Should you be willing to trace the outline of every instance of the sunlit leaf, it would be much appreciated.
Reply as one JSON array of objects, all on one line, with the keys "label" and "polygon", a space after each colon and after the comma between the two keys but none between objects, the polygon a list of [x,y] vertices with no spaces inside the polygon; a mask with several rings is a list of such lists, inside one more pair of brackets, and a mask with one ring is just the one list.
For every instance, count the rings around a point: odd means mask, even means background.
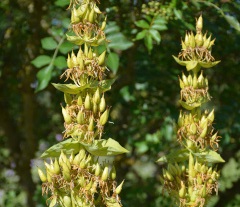
[{"label": "sunlit leaf", "polygon": [[188,160],[189,156],[189,151],[186,149],[181,149],[179,150],[175,150],[167,155],[163,156],[156,161],[159,162],[166,162],[170,163],[177,162],[182,162],[186,160]]},{"label": "sunlit leaf", "polygon": [[208,149],[210,150],[203,151],[205,152],[197,153],[192,153],[197,157],[199,158],[197,159],[203,161],[201,162],[216,163],[220,163],[225,162],[221,156],[215,151]]},{"label": "sunlit leaf", "polygon": [[57,45],[58,45],[57,42],[52,38],[54,37],[47,37],[42,39],[41,40],[42,48],[48,50],[52,50],[56,49]]},{"label": "sunlit leaf", "polygon": [[141,32],[137,33],[135,40],[139,40],[144,38],[147,32],[147,30],[142,30]]},{"label": "sunlit leaf", "polygon": [[138,21],[137,22],[136,20],[135,25],[142,28],[147,29],[150,27],[149,23],[148,23],[144,20],[140,20]]},{"label": "sunlit leaf", "polygon": [[114,73],[115,75],[117,71],[119,66],[119,58],[118,54],[117,54],[113,52],[109,53],[109,54],[107,58],[107,65]]},{"label": "sunlit leaf", "polygon": [[238,20],[237,21],[236,17],[228,15],[229,14],[225,14],[224,16],[226,20],[232,27],[238,31],[240,31],[240,24]]},{"label": "sunlit leaf", "polygon": [[149,31],[154,40],[159,44],[161,40],[161,38],[160,34],[157,30],[153,29],[150,29]]},{"label": "sunlit leaf", "polygon": [[106,140],[105,139],[101,140],[95,140],[93,144],[86,144],[82,143],[87,151],[92,154],[96,156],[109,156],[116,155],[124,153],[126,153],[129,151],[124,148],[116,141],[110,138]]},{"label": "sunlit leaf", "polygon": [[64,7],[69,5],[69,0],[56,0],[54,4],[60,7]]},{"label": "sunlit leaf", "polygon": [[57,68],[62,69],[66,68],[67,67],[66,58],[63,56],[59,56],[55,58],[57,59],[54,60],[54,64]]},{"label": "sunlit leaf", "polygon": [[222,61],[216,61],[214,62],[199,62],[200,65],[204,68],[210,68],[216,65],[220,62]]},{"label": "sunlit leaf", "polygon": [[127,39],[122,33],[113,33],[115,34],[111,34],[107,36],[108,40],[110,40],[110,43],[108,45],[109,48],[117,50],[125,50],[129,48],[134,44],[128,40]]},{"label": "sunlit leaf", "polygon": [[73,152],[75,154],[79,152],[79,150],[83,147],[78,141],[74,141],[72,138],[70,138],[66,140],[56,144],[51,147],[44,152],[41,156],[41,158],[58,157],[60,156],[61,152],[61,150],[64,150],[64,153],[68,155],[72,153]]},{"label": "sunlit leaf", "polygon": [[64,43],[63,41],[63,45],[62,43],[60,47],[59,46],[59,51],[64,54],[68,53],[69,52],[74,48],[74,44],[67,41],[65,41]]},{"label": "sunlit leaf", "polygon": [[43,66],[44,66],[50,63],[51,61],[51,57],[50,57],[46,55],[41,55],[37,57],[33,60],[31,62],[35,67],[40,68]]},{"label": "sunlit leaf", "polygon": [[152,37],[149,33],[145,36],[144,41],[145,45],[147,48],[149,52],[153,49]]},{"label": "sunlit leaf", "polygon": [[35,91],[36,92],[40,91],[47,87],[51,78],[53,67],[53,65],[50,65],[42,69],[37,73],[38,85]]}]

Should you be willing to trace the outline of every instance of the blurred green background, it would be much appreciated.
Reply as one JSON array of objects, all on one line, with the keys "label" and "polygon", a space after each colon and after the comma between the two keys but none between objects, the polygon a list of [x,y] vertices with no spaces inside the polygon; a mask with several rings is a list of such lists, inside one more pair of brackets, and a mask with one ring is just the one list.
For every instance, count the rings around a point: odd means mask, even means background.
[{"label": "blurred green background", "polygon": [[[110,70],[108,76],[117,79],[111,90],[106,95],[108,104],[112,106],[111,111],[110,123],[106,126],[106,138],[111,137],[130,150],[128,154],[116,157],[116,162],[119,182],[125,178],[125,184],[121,195],[123,206],[130,206],[167,207],[175,205],[160,186],[159,177],[162,165],[155,162],[159,157],[178,145],[176,141],[175,125],[180,108],[177,102],[179,98],[179,88],[178,77],[184,69],[173,60],[172,55],[177,55],[181,49],[180,40],[185,34],[186,30],[194,29],[195,18],[202,14],[204,19],[204,30],[210,32],[216,40],[212,53],[216,60],[221,60],[220,64],[210,70],[205,69],[205,73],[209,79],[211,102],[207,107],[215,108],[215,127],[222,137],[220,151],[226,162],[218,167],[222,170],[218,195],[212,198],[208,206],[225,207],[240,207],[240,201],[240,60],[240,1],[222,0],[198,1],[194,0],[182,1],[175,0],[169,1],[157,1],[150,3],[146,0],[101,0],[100,9],[107,12],[108,20],[106,31],[110,43],[108,49],[109,54],[107,64]],[[0,207],[41,207],[46,206],[45,198],[41,197],[41,184],[37,174],[36,166],[42,166],[41,153],[49,147],[62,139],[63,123],[60,104],[64,102],[62,93],[54,89],[50,82],[64,82],[58,78],[67,66],[65,60],[68,52],[75,48],[64,40],[64,36],[68,29],[70,11],[66,9],[68,5],[68,0],[1,0],[0,5]]]}]

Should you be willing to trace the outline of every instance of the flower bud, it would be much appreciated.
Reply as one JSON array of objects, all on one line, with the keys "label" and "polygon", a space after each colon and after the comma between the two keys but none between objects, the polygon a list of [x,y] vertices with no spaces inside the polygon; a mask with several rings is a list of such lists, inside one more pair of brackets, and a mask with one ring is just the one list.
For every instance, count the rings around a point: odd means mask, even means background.
[{"label": "flower bud", "polygon": [[69,69],[73,68],[72,60],[71,59],[69,54],[68,53],[67,64],[67,65]]},{"label": "flower bud", "polygon": [[91,108],[91,102],[89,94],[87,92],[87,96],[86,94],[84,105],[85,109],[90,110]]},{"label": "flower bud", "polygon": [[66,104],[71,105],[72,99],[71,95],[67,93],[64,93],[64,99]]},{"label": "flower bud", "polygon": [[104,113],[100,116],[100,120],[99,121],[100,125],[104,126],[107,122],[109,115],[109,109],[106,109]]},{"label": "flower bud", "polygon": [[106,106],[105,97],[104,99],[104,94],[103,94],[100,101],[99,107],[99,111],[102,112],[105,110]]},{"label": "flower bud", "polygon": [[110,178],[113,180],[115,180],[116,176],[116,170],[114,165],[113,165],[110,172]]},{"label": "flower bud", "polygon": [[106,21],[107,17],[106,16],[103,22],[102,21],[101,30],[103,31],[105,29],[106,25]]},{"label": "flower bud", "polygon": [[77,11],[75,7],[74,7],[71,13],[71,22],[72,24],[76,24],[80,22],[80,19],[77,13]]},{"label": "flower bud", "polygon": [[108,174],[109,168],[110,167],[106,166],[103,171],[102,173],[101,180],[106,181],[108,178]]},{"label": "flower bud", "polygon": [[70,197],[65,195],[63,198],[64,207],[72,207],[72,202]]},{"label": "flower bud", "polygon": [[93,102],[97,104],[100,102],[100,91],[98,87],[94,94],[93,98]]},{"label": "flower bud", "polygon": [[196,24],[196,29],[197,31],[201,31],[203,27],[203,20],[202,15],[197,19]]},{"label": "flower bud", "polygon": [[81,106],[83,102],[82,99],[81,94],[80,93],[77,100],[77,104],[80,106]]},{"label": "flower bud", "polygon": [[98,162],[96,165],[95,171],[95,175],[98,176],[100,175],[101,171],[101,167]]},{"label": "flower bud", "polygon": [[42,182],[46,182],[47,181],[47,177],[46,176],[40,168],[38,168],[38,173],[40,178]]},{"label": "flower bud", "polygon": [[89,121],[88,130],[89,131],[94,131],[94,120],[93,116],[91,116]]},{"label": "flower bud", "polygon": [[180,198],[184,198],[186,194],[186,188],[183,182],[181,183],[181,187],[179,191],[179,196]]},{"label": "flower bud", "polygon": [[115,189],[116,194],[120,194],[120,192],[121,192],[124,181],[125,180],[123,180],[120,185],[116,188],[116,191]]},{"label": "flower bud", "polygon": [[75,67],[79,64],[78,63],[77,58],[73,51],[72,50],[71,56],[71,60],[74,68]]},{"label": "flower bud", "polygon": [[105,60],[106,50],[97,58],[98,60],[98,62],[99,66],[103,65]]},{"label": "flower bud", "polygon": [[66,124],[70,124],[72,121],[71,117],[68,113],[66,109],[63,107],[62,108],[62,112],[64,120],[66,123]]},{"label": "flower bud", "polygon": [[77,123],[82,125],[82,123],[83,125],[85,121],[84,114],[82,111],[79,111],[77,115]]},{"label": "flower bud", "polygon": [[55,157],[54,166],[54,172],[55,174],[59,174],[60,172],[60,167],[58,162],[56,158]]}]

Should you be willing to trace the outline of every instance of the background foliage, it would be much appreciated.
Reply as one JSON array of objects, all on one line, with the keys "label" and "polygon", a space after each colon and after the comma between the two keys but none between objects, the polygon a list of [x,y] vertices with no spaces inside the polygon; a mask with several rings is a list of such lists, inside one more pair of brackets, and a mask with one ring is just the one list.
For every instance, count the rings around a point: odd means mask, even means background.
[{"label": "background foliage", "polygon": [[[221,146],[221,155],[227,162],[220,166],[222,173],[219,189],[219,195],[212,199],[209,206],[227,207],[240,206],[240,193],[239,189],[240,179],[240,83],[239,69],[240,65],[239,47],[240,43],[240,28],[238,20],[240,19],[240,1],[221,0],[201,1],[160,1],[156,7],[143,0],[101,1],[100,8],[107,12],[109,22],[106,31],[109,40],[108,57],[109,76],[118,78],[112,89],[106,96],[111,106],[111,126],[106,128],[106,134],[115,135],[115,139],[128,149],[131,153],[115,158],[118,166],[119,180],[125,179],[125,185],[121,194],[123,206],[174,206],[167,194],[162,194],[162,189],[158,177],[162,165],[154,163],[158,158],[176,145],[174,124],[178,116],[179,110],[177,103],[179,93],[178,82],[178,77],[183,69],[178,66],[173,59],[172,54],[177,55],[180,49],[180,37],[184,37],[185,31],[194,28],[195,18],[202,13],[204,18],[204,28],[213,34],[216,39],[216,45],[213,49],[213,53],[217,60],[221,58],[221,63],[213,70],[206,71],[210,82],[210,93],[213,98],[211,103],[216,110],[216,121],[215,128],[220,131],[222,137]],[[59,103],[63,102],[61,93],[56,91],[49,82],[60,82],[59,76],[66,67],[66,54],[73,49],[71,44],[66,41],[64,35],[68,28],[69,20],[69,11],[65,11],[69,0],[42,1],[32,0],[2,0],[0,4],[0,111],[0,206],[10,207],[15,206],[41,207],[46,205],[44,200],[41,196],[41,188],[36,171],[36,166],[41,166],[42,162],[38,158],[43,151],[58,140],[62,139],[63,122]]]}]

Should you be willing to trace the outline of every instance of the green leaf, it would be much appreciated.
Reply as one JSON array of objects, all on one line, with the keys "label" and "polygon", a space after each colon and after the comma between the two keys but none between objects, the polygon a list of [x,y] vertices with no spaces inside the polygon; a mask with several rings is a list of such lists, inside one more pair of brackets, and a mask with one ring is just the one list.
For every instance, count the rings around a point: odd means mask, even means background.
[{"label": "green leaf", "polygon": [[68,155],[69,155],[73,152],[75,154],[79,152],[79,151],[83,146],[77,141],[75,141],[71,138],[70,138],[66,140],[54,145],[45,151],[41,156],[41,158],[59,157],[61,153],[61,150],[64,150],[64,153]]},{"label": "green leaf", "polygon": [[186,62],[188,61],[182,61],[173,55],[174,60],[179,64],[183,66],[186,66]]},{"label": "green leaf", "polygon": [[40,91],[47,87],[51,78],[53,67],[53,65],[50,65],[44,68],[39,71],[38,70],[37,77],[38,81],[38,85],[35,91],[36,92]]},{"label": "green leaf", "polygon": [[144,20],[140,20],[138,21],[137,22],[136,20],[135,25],[141,28],[147,29],[151,26]]},{"label": "green leaf", "polygon": [[61,7],[65,7],[65,6],[69,5],[69,0],[56,0],[54,4],[57,6]]},{"label": "green leaf", "polygon": [[237,19],[233,16],[231,16],[227,14],[225,14],[224,17],[229,24],[235,29],[238,31],[240,31],[240,24]]},{"label": "green leaf", "polygon": [[107,58],[107,66],[112,70],[114,74],[116,74],[119,66],[119,58],[118,54],[117,54],[113,52],[109,53],[109,54]]},{"label": "green leaf", "polygon": [[119,33],[120,29],[118,25],[116,25],[116,22],[109,22],[106,26],[105,32],[106,34],[115,33]]},{"label": "green leaf", "polygon": [[82,143],[86,150],[90,153],[96,156],[109,156],[116,155],[124,153],[126,153],[129,151],[124,148],[116,141],[111,138],[107,139],[109,140],[101,139],[103,140],[95,140],[93,144],[86,144]]},{"label": "green leaf", "polygon": [[144,38],[147,32],[147,30],[142,30],[141,32],[137,33],[135,40],[139,40]]},{"label": "green leaf", "polygon": [[31,62],[35,67],[40,68],[43,66],[44,66],[50,63],[51,61],[51,57],[50,57],[46,55],[41,55],[37,57],[33,60]]},{"label": "green leaf", "polygon": [[144,40],[145,46],[147,47],[149,54],[153,48],[152,37],[149,33],[145,36]]},{"label": "green leaf", "polygon": [[199,62],[200,65],[204,68],[210,68],[216,65],[220,62],[222,61],[216,61],[214,62]]},{"label": "green leaf", "polygon": [[52,50],[56,49],[57,45],[58,45],[57,42],[52,38],[54,37],[47,37],[42,39],[41,40],[42,48],[48,50]]},{"label": "green leaf", "polygon": [[160,16],[159,16],[155,17],[155,18],[153,22],[153,24],[160,25],[166,25],[167,23],[165,19]]},{"label": "green leaf", "polygon": [[149,31],[154,40],[159,44],[161,40],[161,38],[160,34],[157,30],[151,29]]},{"label": "green leaf", "polygon": [[85,42],[84,41],[80,36],[75,36],[67,35],[66,33],[67,40],[72,43],[80,46],[81,45]]},{"label": "green leaf", "polygon": [[108,198],[107,196],[104,201],[105,201],[106,207],[121,207],[121,206],[115,198],[111,197]]},{"label": "green leaf", "polygon": [[74,47],[74,44],[67,41],[66,41],[62,44],[61,45],[59,48],[59,51],[64,54],[66,54],[71,51]]},{"label": "green leaf", "polygon": [[186,69],[189,71],[195,69],[198,65],[198,61],[192,61],[194,60],[190,61],[186,61]]},{"label": "green leaf", "polygon": [[60,84],[52,83],[52,84],[56,89],[65,93],[73,94],[77,94],[81,91],[87,88],[92,89],[90,88],[95,88],[100,87],[101,92],[104,92],[111,89],[111,85],[113,84],[116,79],[116,78],[114,79],[109,79],[101,81],[99,81],[93,80],[86,84],[82,86],[78,86],[74,84]]},{"label": "green leaf", "polygon": [[208,149],[210,150],[207,150],[203,152],[197,153],[192,153],[197,157],[199,158],[197,159],[203,161],[201,162],[216,163],[221,163],[225,162],[221,156],[215,151]]},{"label": "green leaf", "polygon": [[116,78],[112,78],[114,79],[108,79],[100,81],[98,85],[100,89],[101,92],[103,92],[107,91],[111,89],[111,85],[115,82]]},{"label": "green leaf", "polygon": [[64,56],[60,56],[56,57],[56,59],[54,61],[54,65],[59,69],[63,69],[67,67],[67,65],[66,60]]},{"label": "green leaf", "polygon": [[183,108],[188,109],[186,110],[191,110],[195,108],[200,106],[201,104],[202,103],[197,103],[189,104],[183,101],[179,100],[179,102]]},{"label": "green leaf", "polygon": [[129,48],[133,45],[133,43],[126,39],[126,37],[121,33],[114,33],[116,34],[111,34],[107,36],[107,39],[111,41],[108,45],[108,46],[110,49],[121,50],[125,50]]},{"label": "green leaf", "polygon": [[181,10],[177,10],[175,7],[174,10],[173,9],[175,17],[178,19],[182,19],[182,11]]},{"label": "green leaf", "polygon": [[168,29],[166,25],[160,24],[153,24],[151,28],[159,31],[163,31]]},{"label": "green leaf", "polygon": [[52,84],[56,89],[65,93],[73,94],[77,94],[81,91],[87,88],[91,88],[91,86],[97,87],[98,83],[97,85],[98,81],[94,81],[96,82],[92,82],[92,86],[91,83],[87,84],[84,85],[80,87],[74,84],[58,84],[52,83]]},{"label": "green leaf", "polygon": [[178,150],[175,150],[167,155],[163,156],[156,161],[159,162],[172,163],[177,162],[185,162],[183,161],[188,160],[189,156],[189,151],[186,149],[182,149]]}]

